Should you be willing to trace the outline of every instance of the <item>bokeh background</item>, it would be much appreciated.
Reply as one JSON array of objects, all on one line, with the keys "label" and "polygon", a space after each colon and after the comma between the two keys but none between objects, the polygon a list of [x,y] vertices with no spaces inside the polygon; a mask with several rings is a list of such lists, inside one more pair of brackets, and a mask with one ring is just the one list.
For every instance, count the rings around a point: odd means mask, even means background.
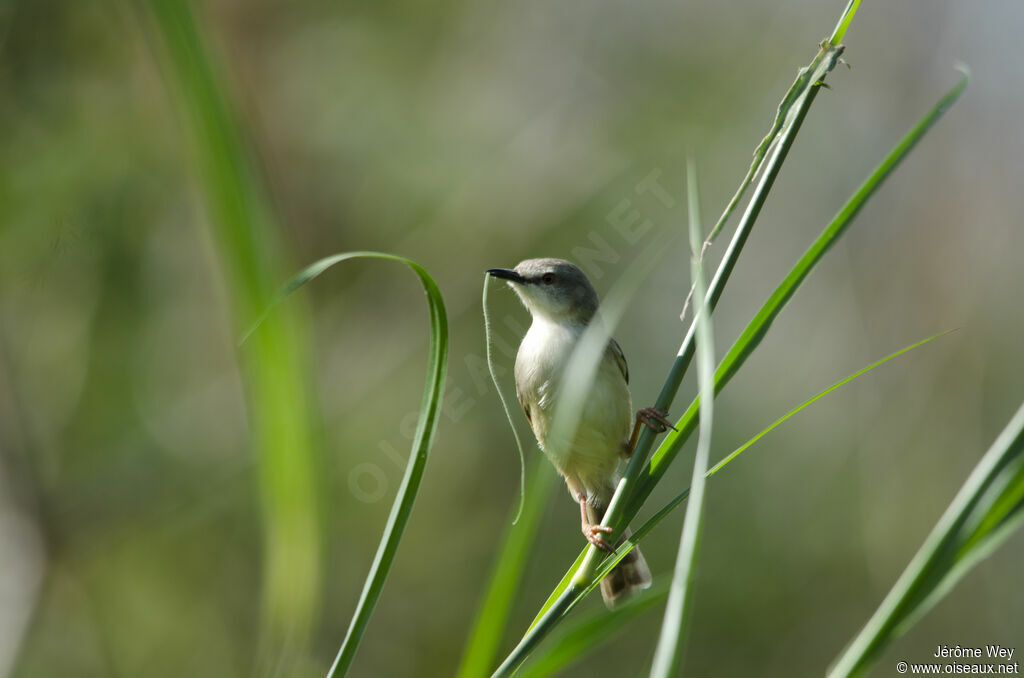
[{"label": "bokeh background", "polygon": [[[343,636],[402,473],[422,386],[427,334],[422,294],[408,269],[378,262],[348,262],[316,282],[293,303],[308,384],[312,453],[298,460],[313,479],[292,504],[312,531],[290,543],[267,546],[268,486],[289,468],[261,469],[237,339],[251,318],[233,304],[225,241],[214,235],[183,94],[147,2],[30,0],[0,6],[0,676],[174,676],[323,675]],[[411,523],[351,674],[361,676],[452,676],[518,493],[519,461],[493,389],[482,374],[481,272],[536,255],[580,259],[603,293],[660,233],[670,241],[616,334],[630,361],[636,405],[652,402],[685,329],[678,319],[688,280],[683,193],[686,152],[698,160],[707,222],[720,213],[798,68],[809,61],[846,3],[808,0],[364,3],[213,0],[194,7],[271,215],[274,284],[322,255],[375,248],[414,257],[434,273],[446,297],[452,324],[448,404]],[[721,457],[808,395],[885,354],[945,328],[960,330],[857,381],[778,429],[711,482],[686,667],[690,675],[818,676],[874,609],[1024,395],[1024,231],[1024,65],[1015,41],[1024,10],[1016,0],[865,2],[846,37],[846,60],[816,101],[714,318],[720,353],[863,177],[956,79],[955,63],[969,64],[974,78],[964,97],[902,166],[805,284],[717,405],[713,457]],[[1023,535],[1016,535],[886,653],[872,675],[892,676],[897,659],[925,661],[938,645],[998,643],[1024,651]],[[582,545],[575,509],[560,487],[552,494],[505,640],[509,648]],[[653,611],[566,675],[645,675],[661,615]],[[677,512],[643,546],[655,575],[670,573],[683,513]],[[509,291],[491,290],[498,340],[514,346],[528,318]],[[268,552],[301,552],[277,583],[292,609],[265,604]],[[690,455],[682,455],[651,505],[687,484]],[[624,233],[613,222],[636,211],[635,230]],[[283,632],[265,617],[293,615]]]}]

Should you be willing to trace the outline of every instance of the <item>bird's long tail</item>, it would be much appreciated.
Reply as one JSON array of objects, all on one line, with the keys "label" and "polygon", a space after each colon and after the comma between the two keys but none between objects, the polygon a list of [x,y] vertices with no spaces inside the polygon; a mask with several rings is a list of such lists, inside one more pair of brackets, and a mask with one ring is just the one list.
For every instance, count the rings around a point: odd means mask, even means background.
[{"label": "bird's long tail", "polygon": [[[612,609],[637,593],[650,587],[652,582],[651,572],[639,548],[635,546],[622,560],[600,583],[601,593],[607,608]],[[587,507],[587,516],[590,523],[595,525],[600,523],[605,512],[605,501],[598,504],[589,503]],[[627,527],[620,539],[628,538],[631,533]]]}]

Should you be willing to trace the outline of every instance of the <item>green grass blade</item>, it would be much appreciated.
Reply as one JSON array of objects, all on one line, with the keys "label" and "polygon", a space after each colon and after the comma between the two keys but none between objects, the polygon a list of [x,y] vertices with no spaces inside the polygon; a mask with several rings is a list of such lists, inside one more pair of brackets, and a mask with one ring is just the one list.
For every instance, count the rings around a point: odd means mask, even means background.
[{"label": "green grass blade", "polygon": [[[809,66],[802,70],[779,106],[773,127],[759,145],[749,172],[720,219],[719,224],[724,223],[761,165],[761,161],[774,140],[778,139],[770,164],[747,208],[712,282],[707,296],[709,308],[713,309],[721,295],[749,234],[817,89],[814,85],[827,73],[837,54],[827,59],[822,51]],[[669,409],[686,372],[693,355],[696,325],[692,324],[675,359],[655,404],[659,409]],[[560,581],[542,607],[528,630],[530,632],[567,590],[589,551],[584,550]],[[626,474],[627,484],[636,481],[654,439],[653,433],[645,428],[641,433],[634,455]],[[622,501],[617,493],[616,505]]]},{"label": "green grass blade", "polygon": [[672,583],[650,675],[654,678],[668,678],[677,674],[681,664],[685,630],[691,607],[693,579],[703,514],[705,483],[712,433],[714,388],[714,365],[713,332],[709,312],[705,302],[705,283],[701,257],[702,241],[696,169],[691,160],[687,171],[690,237],[692,253],[691,264],[693,281],[697,338],[696,350],[698,383],[701,400],[698,444],[695,457],[691,486],[691,495],[682,530]]},{"label": "green grass blade", "polygon": [[[1003,499],[1018,497],[1024,480],[1024,405],[1022,405],[973,470],[947,509],[874,614],[838,658],[827,674],[832,678],[860,675],[891,640],[904,630],[945,593],[980,558],[989,555],[1010,533],[1024,522],[1024,502],[1009,503]],[[986,517],[993,512],[999,516],[986,531],[987,538],[971,539],[979,527],[988,524]],[[967,551],[962,547],[971,544]]]},{"label": "green grass blade", "polygon": [[[714,309],[735,266],[771,189],[824,79],[833,70],[843,51],[842,47],[824,45],[809,65],[800,70],[796,79],[780,103],[771,129],[754,152],[754,159],[742,183],[722,214],[701,250],[701,256],[724,224],[755,177],[763,169],[763,173],[711,282],[708,297],[708,305]],[[694,321],[688,331],[658,400],[658,406],[667,409],[679,386],[693,356],[696,325]],[[653,438],[640,440],[637,447],[645,457]],[[692,296],[692,288],[685,301],[681,317],[684,317]],[[770,149],[772,154],[766,158]]]},{"label": "green grass blade", "polygon": [[580,660],[619,633],[632,621],[663,602],[669,593],[666,580],[630,599],[612,611],[600,608],[562,627],[552,634],[551,642],[546,644],[547,651],[535,653],[530,660],[516,675],[520,678],[546,678],[557,674]]},{"label": "green grass blade", "polygon": [[[767,162],[765,171],[715,274],[706,296],[706,305],[713,310],[720,297],[785,158],[818,89],[816,85],[832,69],[841,49],[823,49],[808,68],[802,69],[796,83],[787,96],[796,98],[790,103],[784,102],[780,109],[788,111],[774,144],[775,149]],[[642,431],[624,477],[610,503],[606,517],[607,523],[619,529],[628,523],[628,518],[623,518],[623,506],[633,494],[645,460],[654,438],[653,433],[645,427]],[[687,370],[695,348],[696,326],[694,321],[686,335],[655,404],[658,408],[668,410]],[[586,586],[601,554],[596,549],[590,548],[574,579],[579,586]]]},{"label": "green grass blade", "polygon": [[[877,167],[806,252],[753,318],[721,362],[715,374],[716,393],[721,391],[759,344],[780,312],[812,270],[833,245],[845,232],[861,209],[907,155],[959,97],[968,83],[965,76],[922,118]],[[651,459],[646,474],[633,499],[627,517],[631,517],[654,488],[680,449],[696,427],[699,397],[690,406],[677,423],[676,430],[669,433]]]},{"label": "green grass blade", "polygon": [[556,601],[564,595],[569,588],[577,571],[582,564],[588,552],[585,548],[577,558],[553,590],[542,606],[527,630],[529,632],[545,617],[550,609],[555,605]]},{"label": "green grass blade", "polygon": [[[968,82],[966,76],[948,93],[894,149],[832,221],[750,323],[720,365],[715,375],[716,393],[722,389],[758,344],[787,301],[830,247],[845,231],[861,208],[915,145],[959,97]],[[640,476],[634,476],[634,464],[642,461],[653,440],[649,432],[642,433],[629,468],[612,502],[612,507],[618,506],[624,486],[631,489],[623,507],[617,513],[610,508],[605,520],[618,530],[634,517],[684,443],[696,428],[699,401],[695,400],[677,423],[677,430],[669,434]],[[548,599],[547,607],[494,675],[509,675],[575,603],[581,590],[592,590],[592,578],[579,575],[588,569],[595,555],[590,548],[584,550],[582,564],[570,571],[570,583],[560,594],[554,593]],[[688,336],[674,363],[657,402],[658,407],[665,407],[672,401],[686,370]],[[731,244],[709,288],[709,297],[722,288],[717,283],[727,278],[734,261]],[[795,111],[796,117],[807,112],[805,107]],[[809,96],[813,96],[818,87],[809,89]],[[738,239],[734,236],[734,243],[743,244]],[[638,482],[633,489],[632,482],[635,478]],[[831,53],[838,60],[839,52]]]},{"label": "green grass blade", "polygon": [[[950,568],[931,592],[895,628],[894,635],[901,635],[915,624],[925,613],[954,588],[961,578],[977,564],[989,556],[1012,534],[1024,524],[1024,501],[1020,501],[1003,515],[1001,520],[993,521],[995,524],[983,533],[974,535],[959,549]],[[1010,492],[1019,496],[1024,492],[1024,465],[1017,461],[1018,471]],[[988,519],[1000,513],[1000,508],[995,508],[984,516]]]},{"label": "green grass blade", "polygon": [[[812,245],[751,321],[723,360],[715,374],[716,393],[722,389],[756,347],[787,301],[836,240],[843,234],[861,208],[915,145],[959,97],[967,83],[966,74],[886,157]],[[634,517],[677,453],[696,427],[699,402],[699,397],[689,407],[676,425],[677,430],[669,433],[647,467],[625,509],[614,524],[618,526],[626,524]],[[576,604],[581,596],[593,591],[593,581],[574,589],[573,582],[584,565],[574,565],[563,580],[571,579],[566,587],[550,596],[542,612],[514,651],[506,660],[502,667],[515,667],[525,656],[519,647],[532,648],[542,639],[541,626],[552,627],[555,623],[551,617],[562,616]],[[657,404],[663,406],[666,390],[670,399],[682,378],[678,366],[683,354],[682,348]],[[650,432],[643,432],[634,459],[643,454],[640,445]],[[581,556],[585,564],[591,550],[585,549]],[[630,479],[630,470],[626,470],[626,481]]]},{"label": "green grass blade", "polygon": [[[874,362],[835,383],[799,404],[724,458],[706,473],[706,478],[710,478],[765,436],[784,422],[821,398],[889,361],[950,333],[950,330],[919,341]],[[601,568],[590,586],[578,594],[568,607],[569,610],[585,598],[628,552],[689,496],[691,488],[687,488],[664,505],[633,533],[632,537],[619,546],[614,554],[601,564]]]},{"label": "green grass blade", "polygon": [[871,364],[855,372],[801,403],[776,420],[770,425],[724,458],[709,471],[707,475],[712,476],[757,442],[763,437],[790,418],[808,406],[853,380],[889,361],[950,333],[956,330],[947,330],[914,343]]},{"label": "green grass blade", "polygon": [[[817,93],[822,80],[838,61],[842,47],[823,45],[818,54],[808,67],[800,71],[797,80],[787,93],[771,131],[757,150],[750,171],[720,220],[723,224],[762,165],[761,159],[773,145],[774,151],[711,283],[708,294],[708,305],[712,310],[720,297],[785,158]],[[584,550],[548,598],[521,641],[499,668],[495,676],[507,675],[524,660],[528,653],[572,606],[580,590],[592,590],[591,579],[600,555],[594,548]],[[637,511],[624,505],[636,491],[635,487],[655,436],[646,428],[641,434],[623,480],[619,485],[607,511],[605,522],[620,530]],[[668,410],[681,384],[693,355],[696,327],[692,324],[655,403],[656,407]]]},{"label": "green grass blade", "polygon": [[484,323],[486,352],[488,371],[514,438],[520,461],[520,499],[518,509],[512,521],[513,526],[518,522],[524,509],[526,480],[526,466],[524,450],[517,428],[512,419],[511,411],[498,379],[493,360],[493,346],[487,299],[490,275],[485,273],[482,296],[482,310]]},{"label": "green grass blade", "polygon": [[900,636],[908,630],[937,603],[954,588],[957,583],[977,564],[994,553],[1005,540],[1024,524],[1024,505],[1021,505],[1003,522],[954,559],[954,563],[924,599],[913,608],[896,626],[892,636]]},{"label": "green grass blade", "polygon": [[[766,156],[770,148],[774,147],[795,124],[794,137],[810,104],[807,100],[811,90],[817,88],[827,74],[832,70],[841,51],[822,48],[819,53],[806,68],[800,70],[796,79],[778,105],[771,128],[754,151],[752,161],[746,174],[714,226],[705,239],[700,251],[702,257],[707,248],[712,244],[737,207],[756,176],[764,166]],[[791,111],[803,108],[803,114],[792,115]],[[785,158],[784,152],[778,164]]]},{"label": "green grass blade", "polygon": [[[909,151],[913,145],[952,103],[962,90],[965,81],[961,81],[911,132],[890,155],[847,204],[798,263],[750,324],[740,338],[757,335],[751,331],[758,323],[770,323],[774,316],[765,312],[771,306],[776,314],[782,309],[778,301],[782,296],[781,291],[789,288],[790,295],[810,270],[824,254],[827,249],[842,233],[861,205],[865,202],[893,168]],[[699,400],[694,402],[677,425],[678,432],[671,432],[666,439],[667,444],[671,438],[683,438],[692,432]],[[932,337],[900,351],[870,366],[833,386],[828,390],[833,390],[839,386],[894,357],[919,346],[937,337]],[[709,473],[716,472],[733,458],[756,441],[757,437],[745,446],[736,451],[728,458],[714,467]],[[773,425],[773,427],[815,400],[826,394],[827,390],[796,408]],[[688,494],[688,489],[674,499],[666,509],[670,509],[682,502]],[[718,391],[724,384],[719,384],[725,359],[716,374],[716,387]],[[632,518],[640,506],[638,501],[627,512],[627,518]],[[732,355],[742,343],[738,340],[729,354]],[[611,559],[623,555],[621,547]],[[634,540],[643,531],[643,527],[634,534]],[[793,280],[797,272],[803,272],[798,280]],[[605,564],[601,571],[605,573],[609,569]],[[863,189],[870,185],[873,189],[867,192]],[[659,519],[664,515],[660,512],[654,517]],[[583,593],[589,593],[592,586]],[[734,361],[733,366],[738,369]]]},{"label": "green grass blade", "polygon": [[495,562],[494,568],[471,630],[457,675],[460,678],[477,678],[488,675],[493,667],[501,640],[526,567],[527,561],[543,514],[558,477],[543,454],[536,454],[529,477],[530,497],[522,511],[518,522],[508,528]]},{"label": "green grass blade", "polygon": [[841,43],[850,24],[859,7],[860,0],[850,0],[846,8],[840,18],[832,34],[829,39],[829,42],[834,45]]},{"label": "green grass blade", "polygon": [[1024,463],[1014,462],[1016,473],[1004,473],[1000,476],[999,483],[994,483],[989,492],[995,499],[983,498],[983,503],[989,507],[985,513],[975,518],[976,527],[970,528],[968,532],[969,536],[960,548],[957,556],[958,560],[969,555],[977,545],[991,538],[993,533],[1015,518],[1024,500]]},{"label": "green grass blade", "polygon": [[[321,588],[321,540],[318,516],[318,473],[310,413],[310,383],[306,342],[307,321],[299,309],[292,308],[268,321],[257,336],[239,351],[250,433],[258,462],[260,497],[264,527],[261,638],[257,672],[287,671],[304,655]],[[283,242],[269,200],[229,94],[230,90],[220,73],[210,43],[187,0],[153,0],[144,4],[146,27],[154,31],[161,46],[158,56],[191,141],[191,159],[195,165],[220,270],[225,282],[236,331],[240,331],[269,301],[285,267]]]},{"label": "green grass blade", "polygon": [[[286,283],[273,302],[272,306],[337,263],[356,258],[384,259],[404,263],[418,276],[426,294],[428,304],[430,324],[427,377],[409,460],[384,530],[380,543],[344,640],[328,673],[328,678],[338,678],[345,675],[350,667],[370,617],[383,588],[410,514],[421,481],[440,415],[447,369],[448,347],[448,324],[442,295],[435,281],[423,267],[410,259],[386,253],[361,251],[339,254],[324,258],[308,266]],[[260,322],[269,322],[273,316],[267,309]]]}]

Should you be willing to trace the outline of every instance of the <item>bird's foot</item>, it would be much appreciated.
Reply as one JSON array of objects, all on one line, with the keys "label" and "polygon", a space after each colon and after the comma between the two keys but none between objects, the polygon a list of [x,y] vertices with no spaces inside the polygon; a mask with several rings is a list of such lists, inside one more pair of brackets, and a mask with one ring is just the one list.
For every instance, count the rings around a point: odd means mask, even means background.
[{"label": "bird's foot", "polygon": [[654,407],[649,407],[638,410],[635,418],[639,424],[641,422],[650,428],[656,433],[661,433],[669,429],[677,430],[674,426],[668,419],[668,412]]},{"label": "bird's foot", "polygon": [[589,543],[606,552],[614,552],[614,547],[603,539],[602,534],[610,534],[614,531],[611,527],[599,525],[592,525],[584,523],[582,526],[582,532]]},{"label": "bird's foot", "polygon": [[623,456],[627,459],[631,457],[635,449],[639,436],[642,425],[646,425],[658,435],[668,429],[677,430],[668,419],[668,412],[654,407],[647,407],[637,411],[635,424],[631,435],[629,439],[625,444],[623,448]]},{"label": "bird's foot", "polygon": [[576,496],[580,506],[581,524],[581,531],[589,543],[604,551],[613,552],[614,548],[603,539],[602,534],[610,534],[614,531],[612,527],[591,524],[587,518],[587,500],[586,495],[581,492]]}]

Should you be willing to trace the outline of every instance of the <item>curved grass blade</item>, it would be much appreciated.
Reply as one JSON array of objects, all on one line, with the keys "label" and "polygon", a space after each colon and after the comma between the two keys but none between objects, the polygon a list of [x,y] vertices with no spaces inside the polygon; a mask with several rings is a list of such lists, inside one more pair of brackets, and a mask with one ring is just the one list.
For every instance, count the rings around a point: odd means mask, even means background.
[{"label": "curved grass blade", "polygon": [[508,527],[497,557],[488,585],[469,636],[457,676],[461,678],[477,678],[488,675],[495,662],[499,645],[523,575],[526,570],[526,563],[537,533],[539,524],[558,478],[547,460],[542,454],[537,454],[529,476],[531,495],[519,515],[519,521]]},{"label": "curved grass blade", "polygon": [[905,630],[946,593],[968,569],[990,553],[1024,521],[1024,422],[1023,404],[973,470],[947,509],[876,611],[830,669],[828,678],[840,678],[862,674],[887,644]]},{"label": "curved grass blade", "polygon": [[515,441],[519,456],[520,466],[520,499],[518,508],[511,525],[517,524],[524,510],[526,479],[526,465],[523,447],[518,430],[512,419],[511,413],[508,403],[499,383],[493,361],[493,349],[491,337],[491,327],[488,309],[487,298],[490,275],[485,273],[482,297],[482,309],[485,333],[486,356],[489,373]]},{"label": "curved grass blade", "polygon": [[610,611],[602,607],[564,626],[552,634],[551,642],[546,645],[549,649],[542,653],[536,653],[531,659],[516,675],[520,678],[546,678],[557,674],[580,660],[624,629],[629,623],[665,600],[668,594],[668,581],[662,581]]},{"label": "curved grass blade", "polygon": [[691,485],[691,495],[682,529],[672,583],[650,675],[654,678],[668,678],[677,674],[682,658],[682,648],[693,595],[692,586],[703,513],[705,484],[712,433],[714,388],[714,364],[713,331],[709,312],[705,302],[705,285],[701,254],[701,233],[699,199],[695,164],[691,160],[688,164],[688,197],[691,247],[692,251],[691,265],[693,278],[697,340],[696,350],[698,383],[701,401],[698,443],[694,463]]},{"label": "curved grass blade", "polygon": [[487,675],[493,663],[524,571],[524,564],[532,544],[555,478],[544,457],[538,456],[531,471],[529,484],[534,488],[531,501],[526,504],[525,489],[527,484],[523,446],[517,428],[512,419],[510,408],[499,383],[494,365],[488,305],[489,276],[485,276],[482,295],[482,302],[488,370],[514,438],[519,455],[521,469],[519,506],[504,537],[484,596],[471,629],[457,675],[461,678],[474,678]]},{"label": "curved grass blade", "polygon": [[430,320],[427,379],[409,460],[384,530],[380,543],[344,640],[328,673],[328,678],[344,676],[351,665],[364,631],[384,585],[410,514],[422,477],[440,414],[447,368],[448,342],[448,327],[445,307],[440,290],[426,269],[410,259],[387,253],[360,251],[334,255],[320,260],[308,266],[286,283],[257,323],[257,327],[267,318],[270,311],[281,300],[337,263],[356,258],[384,259],[403,263],[413,270],[419,278],[426,293]]}]

